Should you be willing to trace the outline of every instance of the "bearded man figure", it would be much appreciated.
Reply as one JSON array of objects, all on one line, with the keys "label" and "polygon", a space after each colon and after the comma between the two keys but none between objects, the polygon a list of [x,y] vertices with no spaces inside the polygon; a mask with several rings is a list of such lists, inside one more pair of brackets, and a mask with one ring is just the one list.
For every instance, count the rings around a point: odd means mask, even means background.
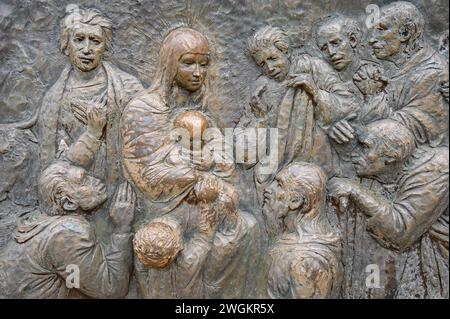
[{"label": "bearded man figure", "polygon": [[311,163],[295,162],[285,167],[276,177],[264,193],[265,200],[263,209],[267,224],[267,228],[272,236],[272,242],[265,260],[263,270],[266,280],[264,289],[259,289],[262,297],[307,299],[312,298],[336,298],[339,292],[343,271],[341,259],[341,239],[332,229],[326,215],[326,175],[320,167]]}]

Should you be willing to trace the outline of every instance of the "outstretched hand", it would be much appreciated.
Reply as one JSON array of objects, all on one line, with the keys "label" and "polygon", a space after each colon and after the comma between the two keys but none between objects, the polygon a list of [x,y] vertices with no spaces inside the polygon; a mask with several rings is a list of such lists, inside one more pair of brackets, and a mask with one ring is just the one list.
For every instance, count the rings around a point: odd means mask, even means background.
[{"label": "outstretched hand", "polygon": [[75,118],[88,127],[89,132],[93,135],[101,138],[103,131],[107,121],[106,117],[107,101],[107,96],[106,92],[94,100],[92,104],[90,104],[80,100],[75,100],[71,101],[70,105],[73,114]]},{"label": "outstretched hand", "polygon": [[106,108],[107,102],[106,93],[99,98],[94,101],[92,105],[87,108],[87,124],[89,133],[99,139],[102,137],[104,129],[106,125],[107,121]]},{"label": "outstretched hand", "polygon": [[345,211],[348,209],[351,198],[357,191],[357,188],[355,182],[347,178],[337,178],[335,177],[330,180],[327,187],[328,191],[328,195],[331,199],[334,204],[338,206],[341,211]]}]

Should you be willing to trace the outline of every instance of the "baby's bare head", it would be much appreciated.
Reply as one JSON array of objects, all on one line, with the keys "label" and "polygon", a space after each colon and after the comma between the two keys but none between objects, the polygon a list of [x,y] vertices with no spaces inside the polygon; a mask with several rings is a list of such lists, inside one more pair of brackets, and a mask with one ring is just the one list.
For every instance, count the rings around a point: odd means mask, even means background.
[{"label": "baby's bare head", "polygon": [[190,141],[197,140],[201,140],[204,133],[209,127],[208,120],[205,115],[201,112],[197,111],[188,111],[178,115],[175,119],[173,123],[174,128],[181,129],[186,129],[189,135]]}]

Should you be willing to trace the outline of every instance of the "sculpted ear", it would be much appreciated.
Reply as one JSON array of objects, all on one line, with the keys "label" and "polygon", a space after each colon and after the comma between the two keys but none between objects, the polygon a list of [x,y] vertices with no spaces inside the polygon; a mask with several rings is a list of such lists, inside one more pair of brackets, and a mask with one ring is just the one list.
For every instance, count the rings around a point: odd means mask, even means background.
[{"label": "sculpted ear", "polygon": [[400,37],[401,42],[405,42],[409,40],[414,29],[414,24],[410,22],[404,25],[399,29]]},{"label": "sculpted ear", "polygon": [[357,46],[358,42],[356,35],[354,33],[350,34],[349,41],[349,42],[352,48],[355,48]]},{"label": "sculpted ear", "polygon": [[74,211],[78,209],[79,205],[71,199],[69,197],[65,196],[61,199],[61,204],[62,208],[66,211]]}]

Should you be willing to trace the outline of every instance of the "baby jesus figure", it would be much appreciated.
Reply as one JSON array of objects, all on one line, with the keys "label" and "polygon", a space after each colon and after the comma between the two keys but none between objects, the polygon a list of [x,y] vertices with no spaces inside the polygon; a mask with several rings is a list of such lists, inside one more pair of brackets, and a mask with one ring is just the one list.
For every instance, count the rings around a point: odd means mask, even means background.
[{"label": "baby jesus figure", "polygon": [[211,139],[211,134],[208,134],[209,125],[208,120],[202,112],[196,111],[188,111],[180,114],[173,120],[173,127],[177,138],[175,143],[176,145],[171,151],[168,157],[168,163],[176,165],[183,164],[202,172],[209,171],[219,177],[229,177],[229,173],[234,171],[234,166],[233,159],[226,156],[222,146],[218,144],[220,141],[215,141]]},{"label": "baby jesus figure", "polygon": [[175,147],[173,148],[168,157],[168,163],[176,165],[183,164],[200,171],[208,171],[212,168],[213,164],[210,153],[206,152],[204,135],[209,126],[207,118],[200,112],[194,111],[188,111],[178,115],[173,122],[173,128],[176,135]]},{"label": "baby jesus figure", "polygon": [[234,164],[233,159],[227,156],[222,147],[222,140],[214,140],[207,131],[209,128],[208,118],[201,112],[197,111],[186,111],[176,116],[173,122],[173,127],[177,138],[173,147],[167,157],[167,163],[174,165],[183,165],[192,168],[200,176],[196,184],[188,199],[189,202],[199,202],[203,209],[212,210],[216,210],[216,213],[210,212],[221,220],[226,219],[229,221],[233,220],[232,216],[237,217],[238,211],[238,196],[233,186],[223,180],[233,175],[234,169]]}]

